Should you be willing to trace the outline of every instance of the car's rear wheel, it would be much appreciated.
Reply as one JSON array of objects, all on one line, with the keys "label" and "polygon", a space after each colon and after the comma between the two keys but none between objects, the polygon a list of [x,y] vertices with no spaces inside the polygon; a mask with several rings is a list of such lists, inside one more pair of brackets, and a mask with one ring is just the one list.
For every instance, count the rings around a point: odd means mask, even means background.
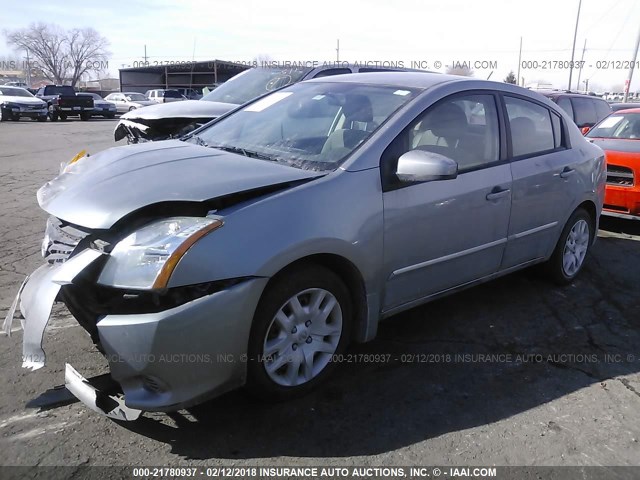
[{"label": "car's rear wheel", "polygon": [[13,121],[20,121],[20,117],[21,118],[19,114],[17,115],[15,114],[10,117],[10,119]]},{"label": "car's rear wheel", "polygon": [[37,121],[42,122],[46,122],[48,117],[45,115],[37,117]]},{"label": "car's rear wheel", "polygon": [[283,273],[265,292],[256,311],[249,340],[247,388],[259,397],[269,400],[282,400],[305,394],[323,380],[335,365],[335,355],[344,351],[350,339],[352,307],[348,289],[339,277],[331,271],[321,266],[310,265]]},{"label": "car's rear wheel", "polygon": [[582,269],[586,255],[587,255],[592,244],[595,232],[592,219],[588,212],[581,208],[574,212],[565,226],[552,256],[546,264],[546,271],[554,281],[560,284],[567,284],[574,280]]},{"label": "car's rear wheel", "polygon": [[0,106],[0,122],[4,121],[7,119],[4,116],[3,110]]},{"label": "car's rear wheel", "polygon": [[136,107],[134,106],[131,107],[127,110],[130,112],[136,109]]},{"label": "car's rear wheel", "polygon": [[91,114],[89,113],[81,113],[80,115],[80,119],[83,121],[87,121],[91,118]]},{"label": "car's rear wheel", "polygon": [[60,120],[65,121],[67,120],[67,115],[65,114],[60,114],[59,116]]}]

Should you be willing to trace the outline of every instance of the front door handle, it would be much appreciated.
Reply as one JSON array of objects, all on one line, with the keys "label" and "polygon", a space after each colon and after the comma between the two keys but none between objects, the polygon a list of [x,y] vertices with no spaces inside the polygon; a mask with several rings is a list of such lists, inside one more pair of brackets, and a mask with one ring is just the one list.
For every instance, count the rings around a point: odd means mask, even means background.
[{"label": "front door handle", "polygon": [[504,189],[500,190],[497,186],[491,192],[486,195],[486,199],[490,201],[496,200],[506,196],[510,193],[510,189]]},{"label": "front door handle", "polygon": [[565,179],[569,177],[575,173],[575,170],[568,167],[566,167],[557,175],[561,178]]}]

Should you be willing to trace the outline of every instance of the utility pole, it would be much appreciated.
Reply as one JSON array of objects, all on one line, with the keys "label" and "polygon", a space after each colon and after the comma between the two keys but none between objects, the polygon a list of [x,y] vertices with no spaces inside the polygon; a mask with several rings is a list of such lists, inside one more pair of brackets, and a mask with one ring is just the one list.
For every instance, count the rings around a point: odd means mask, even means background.
[{"label": "utility pole", "polygon": [[517,71],[517,85],[520,85],[520,72],[521,66],[522,46],[522,37],[521,35],[520,40],[519,53]]},{"label": "utility pole", "polygon": [[339,62],[339,56],[340,48],[339,39],[337,39],[337,43],[336,54],[337,55],[336,59],[338,59],[335,61]]},{"label": "utility pole", "polygon": [[31,84],[30,65],[29,51],[30,50],[26,49],[26,55],[27,53],[26,60],[27,63],[26,68],[26,83],[28,88],[31,88]]},{"label": "utility pole", "polygon": [[[584,58],[586,47],[587,39],[585,38],[582,54],[580,64],[577,81],[577,87],[579,90],[580,86],[580,80],[584,62]],[[586,86],[585,88],[585,94],[587,90]],[[586,84],[588,87],[588,82],[587,80]]]},{"label": "utility pole", "polygon": [[148,60],[147,54],[146,43],[144,46],[144,62],[146,66],[147,64],[147,58]]},{"label": "utility pole", "polygon": [[576,42],[580,13],[582,0],[579,0],[578,10],[577,13],[574,34],[572,51],[570,67],[569,78],[568,90],[571,90],[573,67],[575,51]]},{"label": "utility pole", "polygon": [[626,103],[628,99],[630,87],[631,87],[631,82],[633,75],[635,63],[637,61],[637,57],[640,44],[640,29],[639,29],[633,56],[628,75],[627,82],[624,94],[623,102]]}]

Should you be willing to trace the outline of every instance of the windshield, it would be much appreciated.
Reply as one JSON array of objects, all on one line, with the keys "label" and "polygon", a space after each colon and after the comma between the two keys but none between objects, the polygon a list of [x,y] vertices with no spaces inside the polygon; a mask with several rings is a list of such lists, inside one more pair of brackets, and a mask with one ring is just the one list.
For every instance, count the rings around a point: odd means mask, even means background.
[{"label": "windshield", "polygon": [[613,114],[606,118],[587,133],[587,137],[594,138],[630,139],[640,139],[640,113],[628,113],[624,114]]},{"label": "windshield", "polygon": [[253,68],[240,73],[221,85],[205,96],[201,100],[236,104],[238,105],[243,104],[268,92],[299,81],[312,69],[308,68],[277,69],[263,68]]},{"label": "windshield", "polygon": [[128,100],[133,101],[145,101],[149,100],[142,94],[136,93],[128,93],[124,95]]},{"label": "windshield", "polygon": [[45,92],[44,90],[45,95],[52,95],[71,96],[75,96],[75,90],[70,86],[57,86],[51,85],[45,87]]},{"label": "windshield", "polygon": [[1,95],[21,97],[33,97],[33,95],[29,92],[28,91],[21,88],[16,88],[0,87],[0,93]]},{"label": "windshield", "polygon": [[254,158],[278,162],[299,168],[314,170],[332,170],[338,167],[350,153],[363,143],[371,134],[397,110],[419,92],[415,89],[338,82],[332,83],[303,82],[263,97],[223,119],[187,138],[188,141]]},{"label": "windshield", "polygon": [[164,93],[164,97],[167,98],[182,98],[182,96],[180,92],[176,90],[165,90]]}]

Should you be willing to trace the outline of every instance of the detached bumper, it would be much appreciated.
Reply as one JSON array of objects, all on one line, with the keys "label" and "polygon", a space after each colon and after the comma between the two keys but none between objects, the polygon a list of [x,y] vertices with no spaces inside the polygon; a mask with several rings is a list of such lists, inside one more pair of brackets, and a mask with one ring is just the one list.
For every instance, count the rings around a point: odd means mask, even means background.
[{"label": "detached bumper", "polygon": [[[268,278],[251,278],[175,307],[153,313],[117,314],[101,315],[94,324],[100,344],[109,362],[112,378],[120,384],[125,395],[124,402],[99,393],[71,368],[67,368],[66,379],[69,390],[93,410],[121,420],[129,419],[135,414],[128,409],[155,411],[172,411],[189,406],[243,385],[246,380],[246,354],[253,316],[260,297],[267,283]],[[45,366],[45,355],[42,345],[43,335],[50,316],[52,305],[58,296],[61,286],[73,283],[74,278],[104,254],[87,249],[61,264],[47,264],[40,267],[24,282],[5,319],[4,330],[10,335],[15,310],[19,304],[24,317],[23,366],[34,370]]]},{"label": "detached bumper", "polygon": [[256,278],[244,282],[169,310],[151,314],[107,315],[97,323],[100,341],[109,362],[112,377],[121,385],[125,394],[125,402],[128,407],[150,411],[169,411],[184,408],[243,385],[246,380],[246,353],[251,325],[256,306],[268,279]]}]

